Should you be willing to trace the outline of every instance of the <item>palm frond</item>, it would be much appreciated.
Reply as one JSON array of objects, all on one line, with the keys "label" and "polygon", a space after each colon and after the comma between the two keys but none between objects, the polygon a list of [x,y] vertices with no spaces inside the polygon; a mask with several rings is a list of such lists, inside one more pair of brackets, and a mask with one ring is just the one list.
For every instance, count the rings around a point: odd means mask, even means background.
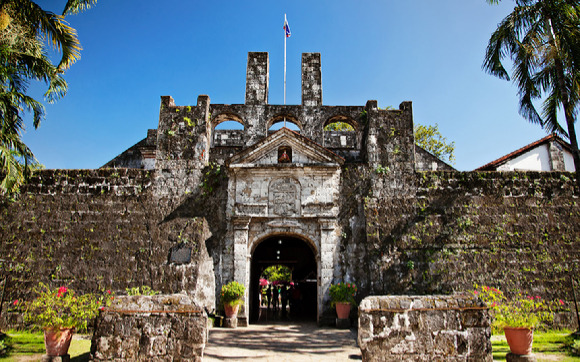
[{"label": "palm frond", "polygon": [[62,15],[75,14],[77,14],[84,11],[88,9],[97,3],[97,0],[68,0]]}]

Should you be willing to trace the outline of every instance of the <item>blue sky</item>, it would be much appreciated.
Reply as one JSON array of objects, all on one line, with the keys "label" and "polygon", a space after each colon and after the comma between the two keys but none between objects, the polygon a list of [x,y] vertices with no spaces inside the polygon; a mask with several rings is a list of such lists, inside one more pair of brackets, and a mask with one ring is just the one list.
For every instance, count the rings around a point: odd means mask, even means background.
[{"label": "blue sky", "polygon": [[[150,0],[128,1],[100,0],[92,10],[66,18],[78,32],[83,48],[81,59],[64,75],[70,86],[67,96],[47,108],[47,116],[37,131],[30,124],[23,138],[46,168],[97,168],[146,136],[147,129],[157,127],[161,95],[171,95],[178,105],[194,105],[199,94],[209,94],[212,103],[238,104],[244,102],[246,64],[248,51],[265,51],[270,53],[270,104],[283,104],[283,20],[286,12],[292,33],[287,44],[287,104],[300,104],[300,62],[302,52],[321,52],[324,105],[364,105],[367,100],[377,100],[380,107],[399,105],[403,101],[412,100],[415,123],[438,124],[442,134],[456,145],[456,169],[471,170],[547,135],[538,126],[530,124],[518,114],[517,90],[511,83],[489,76],[480,69],[489,35],[513,7],[513,2],[505,0],[498,6],[490,6],[483,0],[350,0],[240,1]],[[65,4],[64,0],[45,0],[37,2],[46,9],[59,13]],[[32,94],[40,98],[44,87],[34,84],[31,88]]]}]

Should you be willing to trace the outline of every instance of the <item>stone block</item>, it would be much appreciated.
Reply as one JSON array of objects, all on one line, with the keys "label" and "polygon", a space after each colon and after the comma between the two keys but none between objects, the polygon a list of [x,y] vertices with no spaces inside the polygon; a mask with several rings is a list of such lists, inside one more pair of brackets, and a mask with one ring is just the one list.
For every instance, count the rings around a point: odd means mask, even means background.
[{"label": "stone block", "polygon": [[336,318],[336,327],[340,329],[348,329],[351,327],[351,323],[350,319],[347,318],[347,319]]},{"label": "stone block", "polygon": [[[476,318],[484,319],[488,317],[487,310],[481,310],[474,300],[460,296],[375,296],[363,299],[359,306],[359,332],[358,340],[364,360],[375,361],[392,361],[399,360],[422,361],[459,361],[474,360],[491,361],[490,326],[475,321]],[[463,319],[469,319],[475,327],[471,327],[466,330],[461,328]],[[465,307],[459,307],[459,303],[455,303],[454,298],[464,299],[462,303]],[[468,318],[461,316],[465,313],[469,314]]]},{"label": "stone block", "polygon": [[224,323],[224,327],[227,328],[237,328],[238,324],[238,318],[236,317],[232,317],[234,318],[225,318]]},{"label": "stone block", "polygon": [[119,360],[136,360],[165,361],[180,360],[184,358],[200,360],[207,340],[207,317],[201,308],[188,296],[181,294],[167,295],[120,297],[116,298],[110,308],[101,313],[97,319],[91,347],[91,353],[94,361]]}]

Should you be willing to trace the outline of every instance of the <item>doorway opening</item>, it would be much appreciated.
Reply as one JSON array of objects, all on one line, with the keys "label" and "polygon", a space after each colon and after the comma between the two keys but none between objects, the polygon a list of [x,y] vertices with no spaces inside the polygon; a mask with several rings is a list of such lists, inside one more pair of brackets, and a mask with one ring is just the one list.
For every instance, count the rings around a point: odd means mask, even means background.
[{"label": "doorway opening", "polygon": [[[250,309],[250,323],[269,323],[286,320],[297,321],[316,321],[317,315],[317,267],[315,255],[311,247],[304,241],[296,237],[284,235],[277,235],[268,238],[261,242],[252,253],[250,276],[250,293],[249,297]],[[270,303],[268,303],[268,289],[270,293]]]}]

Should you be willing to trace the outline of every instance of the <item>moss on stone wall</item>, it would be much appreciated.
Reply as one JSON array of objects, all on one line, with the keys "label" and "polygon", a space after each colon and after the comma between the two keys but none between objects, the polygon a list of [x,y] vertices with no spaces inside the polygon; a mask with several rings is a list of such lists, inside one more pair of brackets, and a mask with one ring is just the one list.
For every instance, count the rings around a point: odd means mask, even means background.
[{"label": "moss on stone wall", "polygon": [[[422,172],[416,174],[416,195],[412,196],[412,192],[402,192],[398,196],[384,190],[392,182],[392,175],[377,174],[360,169],[356,172],[343,172],[343,189],[348,190],[366,182],[359,178],[364,173],[372,186],[362,196],[364,215],[342,214],[341,227],[348,230],[351,226],[353,217],[364,218],[365,232],[353,233],[352,238],[345,240],[343,248],[352,250],[356,257],[342,258],[349,266],[342,266],[343,275],[350,275],[360,287],[359,298],[369,295],[449,293],[470,290],[474,283],[493,285],[509,293],[521,290],[548,298],[560,298],[573,301],[568,275],[574,269],[580,256],[580,209],[574,189],[574,175],[569,173],[512,172],[508,173],[445,172]],[[343,209],[353,210],[359,200],[343,198]],[[562,324],[572,323],[563,319]]]}]

